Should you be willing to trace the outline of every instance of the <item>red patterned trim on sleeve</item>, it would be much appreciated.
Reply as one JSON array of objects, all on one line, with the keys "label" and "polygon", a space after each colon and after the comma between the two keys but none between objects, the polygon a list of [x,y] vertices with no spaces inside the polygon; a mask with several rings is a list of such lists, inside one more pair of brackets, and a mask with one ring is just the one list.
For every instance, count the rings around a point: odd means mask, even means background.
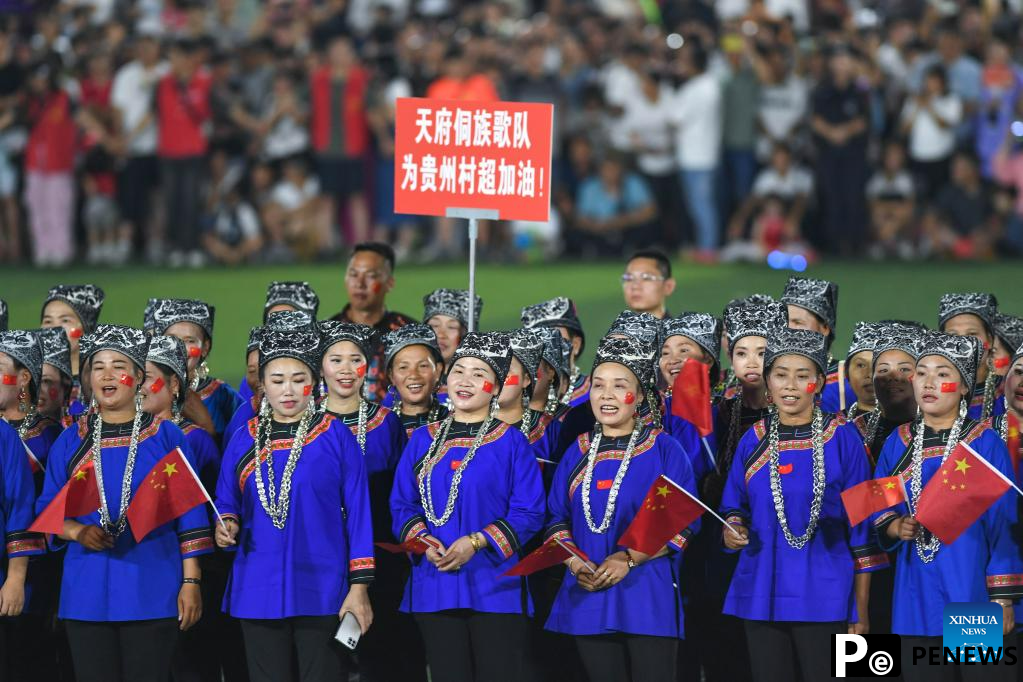
[{"label": "red patterned trim on sleeve", "polygon": [[875,527],[879,527],[887,522],[893,518],[899,515],[892,511],[887,511],[879,516],[875,521],[874,524]]},{"label": "red patterned trim on sleeve", "polygon": [[1001,575],[995,575],[987,576],[986,580],[986,584],[988,588],[1004,587],[1009,586],[1023,586],[1023,574],[1005,574]]},{"label": "red patterned trim on sleeve", "polygon": [[673,547],[679,551],[683,551],[688,544],[689,538],[680,533],[673,537],[667,544]]},{"label": "red patterned trim on sleeve", "polygon": [[6,552],[9,558],[21,553],[41,553],[46,550],[45,539],[41,536],[34,538],[22,539],[11,541],[6,543]]},{"label": "red patterned trim on sleeve", "polygon": [[855,558],[854,572],[864,572],[868,570],[889,566],[888,555],[883,552]]},{"label": "red patterned trim on sleeve", "polygon": [[499,548],[504,557],[507,558],[513,554],[513,549],[511,544],[505,534],[500,530],[496,524],[489,524],[481,531],[490,537]]},{"label": "red patterned trim on sleeve", "polygon": [[416,522],[408,531],[403,538],[403,542],[406,542],[418,536],[418,535],[426,533],[428,530],[424,522]]},{"label": "red patterned trim on sleeve", "polygon": [[367,558],[357,558],[349,560],[349,572],[352,573],[359,571],[371,569],[375,569],[375,560],[372,556]]},{"label": "red patterned trim on sleeve", "polygon": [[214,546],[213,539],[208,536],[204,537],[185,541],[180,543],[180,554],[185,555],[200,551],[212,550]]}]

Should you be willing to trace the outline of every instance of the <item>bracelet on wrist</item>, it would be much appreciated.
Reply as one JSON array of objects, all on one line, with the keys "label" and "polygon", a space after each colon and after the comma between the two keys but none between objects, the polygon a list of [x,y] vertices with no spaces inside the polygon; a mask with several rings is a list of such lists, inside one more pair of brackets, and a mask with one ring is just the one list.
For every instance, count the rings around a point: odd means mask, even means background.
[{"label": "bracelet on wrist", "polygon": [[638,565],[635,561],[632,555],[630,550],[626,549],[625,551],[628,568],[630,569],[630,571]]},{"label": "bracelet on wrist", "polygon": [[182,579],[183,584],[188,584],[201,585],[201,578],[196,578],[186,577]]},{"label": "bracelet on wrist", "polygon": [[479,552],[482,548],[481,542],[480,542],[476,533],[471,533],[469,537],[471,544],[475,552]]}]

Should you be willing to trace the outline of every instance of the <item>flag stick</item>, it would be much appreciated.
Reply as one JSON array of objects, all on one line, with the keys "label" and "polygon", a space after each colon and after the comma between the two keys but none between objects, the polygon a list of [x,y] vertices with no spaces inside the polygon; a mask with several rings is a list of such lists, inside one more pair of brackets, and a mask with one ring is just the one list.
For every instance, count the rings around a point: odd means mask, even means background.
[{"label": "flag stick", "polygon": [[207,501],[211,505],[217,520],[218,524],[226,530],[226,525],[220,513],[212,499],[186,457],[179,447],[175,449],[180,453],[183,462],[184,462],[190,473],[202,491]]},{"label": "flag stick", "polygon": [[716,469],[716,460],[705,436],[700,438],[708,455],[712,464],[712,468]]},{"label": "flag stick", "polygon": [[696,502],[734,534],[741,539],[742,537],[734,527],[709,507],[701,500],[690,493],[684,488],[662,473],[661,477],[673,485]]},{"label": "flag stick", "polygon": [[556,464],[558,463],[551,460],[539,457],[535,457],[536,461],[546,464]]},{"label": "flag stick", "polygon": [[846,408],[845,374],[845,360],[839,360],[837,366],[838,376],[840,409],[843,413]]},{"label": "flag stick", "polygon": [[581,561],[585,569],[592,574],[596,573],[589,565],[589,563],[575,550],[570,546],[559,539],[555,537],[555,542],[574,557]]}]

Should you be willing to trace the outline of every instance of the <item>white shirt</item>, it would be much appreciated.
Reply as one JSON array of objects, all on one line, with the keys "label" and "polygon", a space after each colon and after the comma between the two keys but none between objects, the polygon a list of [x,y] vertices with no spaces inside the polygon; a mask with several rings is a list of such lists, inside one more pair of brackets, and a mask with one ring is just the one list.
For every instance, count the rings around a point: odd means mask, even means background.
[{"label": "white shirt", "polygon": [[290,211],[299,208],[307,201],[319,195],[320,191],[319,182],[315,177],[308,177],[301,188],[287,181],[282,181],[277,184],[272,191],[271,200],[285,209]]},{"label": "white shirt", "polygon": [[790,166],[785,175],[781,175],[772,167],[768,167],[761,171],[757,176],[752,189],[754,195],[760,197],[775,195],[787,200],[791,200],[801,195],[805,196],[810,194],[813,189],[813,180],[811,174],[804,169],[797,166]]},{"label": "white shirt", "polygon": [[866,187],[866,195],[869,199],[897,197],[904,199],[912,199],[915,193],[914,183],[909,173],[903,170],[898,172],[890,178],[882,171],[875,173],[870,179]]},{"label": "white shirt", "polygon": [[956,142],[956,129],[962,117],[962,103],[957,95],[951,94],[931,99],[931,106],[941,119],[948,125],[944,128],[940,127],[935,117],[928,109],[918,109],[915,99],[907,100],[902,116],[904,120],[908,120],[915,115],[909,134],[908,156],[917,161],[936,161],[948,158],[954,150]]},{"label": "white shirt", "polygon": [[646,150],[657,150],[638,152],[637,165],[644,174],[660,176],[674,172],[676,168],[676,160],[673,151],[673,94],[669,86],[663,85],[660,89],[658,100],[652,103],[644,94],[626,104],[625,125],[631,149],[635,149],[637,138],[641,147]]},{"label": "white shirt", "polygon": [[[804,121],[807,111],[809,90],[806,81],[791,74],[783,83],[771,85],[762,85],[760,92],[760,101],[758,118],[761,125],[771,139],[777,140],[786,139]],[[758,152],[764,155],[769,151],[771,145],[767,138],[763,138]]]},{"label": "white shirt", "polygon": [[676,151],[679,167],[683,170],[711,170],[717,167],[719,160],[722,134],[721,89],[719,81],[710,73],[704,73],[691,79],[681,86],[675,96],[674,121],[677,127],[676,144]]},{"label": "white shirt", "polygon": [[[120,111],[122,122],[122,132],[129,134],[136,129],[147,113],[154,110],[154,93],[157,82],[168,72],[169,66],[162,61],[148,70],[138,60],[127,63],[117,71],[112,85],[111,104]],[[157,143],[157,123],[155,117],[133,138],[129,142],[129,151],[131,155],[136,156],[155,154]]]}]

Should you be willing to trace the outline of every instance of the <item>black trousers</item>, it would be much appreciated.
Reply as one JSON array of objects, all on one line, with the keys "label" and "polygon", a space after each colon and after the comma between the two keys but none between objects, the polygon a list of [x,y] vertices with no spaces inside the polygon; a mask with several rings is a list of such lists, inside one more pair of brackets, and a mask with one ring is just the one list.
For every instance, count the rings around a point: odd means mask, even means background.
[{"label": "black trousers", "polygon": [[754,682],[792,682],[799,679],[805,682],[815,682],[831,679],[831,652],[834,635],[848,632],[846,622],[777,622],[744,620],[752,670]]},{"label": "black trousers", "polygon": [[372,627],[360,640],[355,656],[358,662],[361,682],[426,682],[426,661],[422,640],[412,616],[399,610],[404,588],[410,569],[410,564],[404,555],[378,553],[374,580],[368,589],[374,617]]},{"label": "black trousers", "polygon": [[527,617],[517,614],[498,614],[477,612],[468,610],[450,610],[433,613],[417,613],[415,618],[423,638],[430,671],[430,679],[434,682],[514,682],[527,681],[533,679],[528,648],[529,630]]},{"label": "black trousers", "polygon": [[140,621],[114,622],[96,622],[69,620],[65,622],[77,682],[167,682],[170,675],[170,666],[178,634],[178,621],[174,618]]},{"label": "black trousers", "polygon": [[674,682],[676,659],[679,640],[674,638],[617,634],[596,636],[580,636],[575,638],[578,650],[590,682],[669,682]]},{"label": "black trousers", "polygon": [[341,645],[333,639],[340,621],[336,615],[266,620],[242,619],[241,624],[245,645],[250,682],[285,682],[296,679],[292,667],[293,658],[297,659],[298,671],[297,679],[303,682],[334,682],[347,679],[348,655]]},{"label": "black trousers", "polygon": [[[928,650],[933,647],[942,649],[942,637],[919,637],[901,636],[902,652],[902,678],[906,682],[1008,682],[1016,679],[1021,666],[1019,661],[1014,665],[931,665],[926,656],[914,667],[912,653],[914,647],[921,647]],[[1003,647],[1018,646],[1017,635],[1011,635],[1004,638]],[[1020,653],[1017,649],[1016,655],[1019,659]]]},{"label": "black trousers", "polygon": [[160,170],[161,182],[166,211],[166,232],[169,242],[174,249],[181,251],[201,250],[199,239],[202,189],[205,177],[205,166],[203,157],[185,157],[187,158],[162,159]]}]

